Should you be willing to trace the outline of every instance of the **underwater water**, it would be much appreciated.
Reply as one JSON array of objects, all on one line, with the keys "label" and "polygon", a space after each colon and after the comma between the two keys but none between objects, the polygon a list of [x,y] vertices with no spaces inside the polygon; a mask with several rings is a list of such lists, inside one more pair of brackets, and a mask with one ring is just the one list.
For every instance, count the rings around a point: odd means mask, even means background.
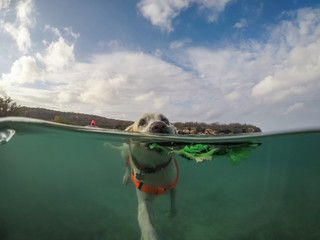
[{"label": "underwater water", "polygon": [[262,144],[252,151],[247,159],[233,165],[227,156],[200,163],[177,156],[180,172],[180,177],[177,187],[177,203],[178,213],[175,218],[169,219],[164,215],[170,204],[169,195],[160,195],[154,202],[155,226],[160,239],[260,239],[320,239],[320,159],[319,155],[320,129],[290,132],[217,137],[197,136],[150,136],[107,130],[72,127],[28,119],[16,118],[1,118],[0,123],[0,240],[87,239],[93,240],[114,239],[140,239],[140,231],[137,219],[137,200],[134,185],[123,186],[122,179],[125,169],[125,161],[119,153],[106,147],[105,142],[118,146],[133,137],[136,141],[195,143],[218,143],[257,142]]}]

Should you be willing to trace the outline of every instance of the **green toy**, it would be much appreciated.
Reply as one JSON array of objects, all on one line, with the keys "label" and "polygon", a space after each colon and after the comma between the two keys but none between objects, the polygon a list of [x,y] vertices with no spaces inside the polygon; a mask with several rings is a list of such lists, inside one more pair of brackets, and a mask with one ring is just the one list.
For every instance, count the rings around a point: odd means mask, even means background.
[{"label": "green toy", "polygon": [[211,160],[214,154],[218,149],[219,148],[210,147],[207,145],[200,144],[197,144],[193,145],[187,145],[182,149],[173,151],[176,153],[181,156],[186,158],[190,160],[194,160],[197,162],[201,162],[205,160]]},{"label": "green toy", "polygon": [[229,157],[232,163],[235,164],[248,158],[252,150],[256,148],[261,144],[257,143],[252,143],[248,142],[246,143],[242,143],[236,144],[232,143],[228,144],[225,143],[221,144],[200,144],[182,145],[166,146],[162,146],[156,143],[150,144],[149,147],[151,150],[162,151],[166,151],[175,153],[189,160],[194,160],[198,163],[200,163],[207,160],[211,160],[216,157],[220,157],[225,156]]}]

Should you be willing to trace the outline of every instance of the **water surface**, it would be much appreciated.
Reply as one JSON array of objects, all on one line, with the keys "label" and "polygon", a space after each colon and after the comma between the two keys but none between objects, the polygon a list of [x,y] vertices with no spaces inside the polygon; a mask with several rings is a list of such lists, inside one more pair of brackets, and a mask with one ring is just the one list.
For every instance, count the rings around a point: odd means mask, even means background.
[{"label": "water surface", "polygon": [[155,226],[161,239],[179,239],[183,240],[204,239],[320,239],[320,160],[319,155],[320,129],[275,133],[219,137],[183,136],[173,137],[140,135],[101,129],[92,130],[87,128],[73,127],[28,119],[16,118],[1,118],[0,126],[0,239],[10,240],[61,239],[88,239],[92,240],[113,239],[140,239],[140,232],[137,221],[137,201],[133,183],[126,186],[122,185],[122,179],[125,169],[125,161],[118,152],[112,151],[104,146],[106,142],[119,146],[129,138],[133,138],[138,141],[168,141],[188,144],[195,143],[234,143],[246,141],[261,143],[260,147],[253,150],[249,158],[235,165],[226,157],[198,163],[177,156],[180,172],[180,178],[177,189],[177,199],[178,215],[173,219],[168,219],[164,213],[169,207],[169,195],[159,196],[155,202]]}]

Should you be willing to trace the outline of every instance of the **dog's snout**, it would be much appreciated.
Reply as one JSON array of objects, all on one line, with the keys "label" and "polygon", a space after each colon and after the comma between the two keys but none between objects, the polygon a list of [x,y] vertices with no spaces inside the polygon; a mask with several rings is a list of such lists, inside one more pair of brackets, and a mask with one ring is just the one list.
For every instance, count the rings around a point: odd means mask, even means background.
[{"label": "dog's snout", "polygon": [[150,127],[152,133],[167,133],[169,132],[168,129],[167,125],[163,122],[162,121],[159,121],[152,123]]}]

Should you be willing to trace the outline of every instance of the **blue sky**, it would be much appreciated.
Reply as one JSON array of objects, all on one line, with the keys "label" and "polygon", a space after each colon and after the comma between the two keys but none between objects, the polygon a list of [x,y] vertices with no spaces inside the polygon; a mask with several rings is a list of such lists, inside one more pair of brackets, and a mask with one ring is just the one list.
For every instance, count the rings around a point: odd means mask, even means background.
[{"label": "blue sky", "polygon": [[142,113],[152,111],[164,112],[172,121],[188,121],[229,123],[234,122],[254,124],[266,131],[319,127],[320,111],[320,3],[316,0],[164,0],[111,0],[107,1],[47,0],[0,0],[0,96],[8,95],[21,105],[59,110],[96,114],[112,118],[133,120]]}]

